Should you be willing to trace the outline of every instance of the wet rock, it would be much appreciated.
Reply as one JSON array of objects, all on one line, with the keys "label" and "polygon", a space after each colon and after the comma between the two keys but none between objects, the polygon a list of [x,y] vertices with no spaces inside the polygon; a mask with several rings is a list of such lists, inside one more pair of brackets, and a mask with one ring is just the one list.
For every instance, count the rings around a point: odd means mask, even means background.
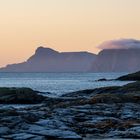
[{"label": "wet rock", "polygon": [[53,124],[54,126],[48,127],[51,125],[47,125],[48,123],[47,124],[43,126],[39,126],[41,124],[39,122],[36,124],[40,124],[39,125],[31,125],[31,126],[27,132],[28,133],[41,136],[45,136],[46,138],[55,139],[53,140],[58,139],[69,139],[73,140],[73,139],[77,140],[81,140],[82,139],[79,135],[72,131],[58,128],[56,129],[54,128],[55,126],[55,124]]},{"label": "wet rock", "polygon": [[108,81],[107,79],[103,78],[101,79],[96,80],[97,82]]},{"label": "wet rock", "polygon": [[62,97],[67,97],[80,98],[80,97],[83,98],[83,97],[88,98],[92,97],[98,94],[107,93],[114,93],[122,87],[117,86],[113,86],[111,87],[105,87],[93,89],[90,89],[79,91],[74,92],[62,95]]},{"label": "wet rock", "polygon": [[140,133],[136,133],[136,132],[130,130],[122,131],[114,130],[116,131],[111,131],[108,135],[107,133],[107,137],[113,137],[118,138],[122,139],[120,138],[125,139],[123,138],[128,139],[139,139],[140,137]]},{"label": "wet rock", "polygon": [[6,107],[8,108],[0,107],[0,127],[3,128],[3,127],[9,129],[1,132],[2,134],[1,138],[8,139],[19,139],[22,137],[26,139],[41,140],[48,139],[52,140],[65,139],[79,139],[91,137],[91,139],[98,138],[140,138],[139,134],[140,132],[140,102],[139,85],[140,87],[139,82],[134,83],[130,84],[120,87],[109,87],[87,90],[71,93],[58,98],[46,98],[43,103],[28,107],[20,108]]},{"label": "wet rock", "polygon": [[39,117],[33,115],[27,114],[26,114],[22,116],[23,118],[23,120],[24,118],[26,122],[31,123],[35,122],[39,120]]},{"label": "wet rock", "polygon": [[140,137],[140,126],[135,126],[137,127],[133,127],[128,130],[128,131],[132,131],[138,134],[139,134]]},{"label": "wet rock", "polygon": [[4,137],[8,139],[20,140],[24,140],[31,139],[36,137],[36,135],[25,133],[17,133],[19,134],[14,134]]},{"label": "wet rock", "polygon": [[42,119],[35,123],[37,125],[42,126],[48,128],[54,129],[67,130],[72,130],[70,128],[65,125],[66,124],[56,118],[52,119],[50,118],[48,119],[43,119],[45,120]]},{"label": "wet rock", "polygon": [[60,130],[56,129],[57,130],[53,129],[51,130],[47,129],[49,130],[46,129],[45,131],[45,129],[41,131],[33,131],[28,133],[30,133],[38,135],[44,136],[49,139],[55,139],[53,140],[57,139],[55,140],[60,139],[65,139],[78,140],[82,140],[82,137],[75,133],[76,132],[69,131],[65,130],[67,131],[62,130],[64,131]]},{"label": "wet rock", "polygon": [[7,127],[0,127],[0,136],[3,135],[8,134],[10,131],[11,130]]},{"label": "wet rock", "polygon": [[113,103],[140,103],[140,94],[138,93],[124,93],[126,94],[122,93],[116,93],[112,94],[108,93],[102,93],[104,94],[99,94],[94,96],[89,100],[89,104],[104,103],[110,104]]}]

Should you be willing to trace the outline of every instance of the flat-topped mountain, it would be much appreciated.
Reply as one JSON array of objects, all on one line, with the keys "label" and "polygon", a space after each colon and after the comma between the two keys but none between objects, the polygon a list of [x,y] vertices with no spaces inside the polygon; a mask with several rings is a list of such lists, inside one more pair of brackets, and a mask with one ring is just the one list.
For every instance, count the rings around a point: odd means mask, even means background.
[{"label": "flat-topped mountain", "polygon": [[96,55],[88,52],[59,52],[54,50],[50,48],[39,47],[35,52],[36,53],[32,56],[26,61],[21,63],[8,65],[5,67],[0,69],[1,72],[84,72],[88,71],[91,67],[92,65]]},{"label": "flat-topped mountain", "polygon": [[140,70],[140,49],[138,48],[131,48],[129,49],[105,49],[100,52],[97,56],[93,64],[92,69],[93,72],[134,72]]},{"label": "flat-topped mountain", "polygon": [[50,48],[38,47],[35,52],[35,54],[30,57],[27,61],[17,64],[8,65],[5,67],[0,69],[0,72],[135,72],[140,70],[140,42],[139,40],[131,39],[118,39],[120,40],[115,40],[107,41],[98,46],[99,49],[103,49],[99,52],[98,56],[92,53],[86,52],[59,52]]}]

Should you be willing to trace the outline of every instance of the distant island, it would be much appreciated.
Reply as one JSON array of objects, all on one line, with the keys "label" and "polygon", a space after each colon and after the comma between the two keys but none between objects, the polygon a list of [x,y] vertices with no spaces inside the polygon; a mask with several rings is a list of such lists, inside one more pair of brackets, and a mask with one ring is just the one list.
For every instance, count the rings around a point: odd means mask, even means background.
[{"label": "distant island", "polygon": [[91,71],[94,72],[135,72],[140,70],[140,49],[138,48],[132,48],[128,49],[105,49],[100,52],[97,56],[94,62],[93,63]]},{"label": "distant island", "polygon": [[89,71],[96,56],[95,54],[87,52],[59,52],[54,50],[50,48],[40,47],[38,47],[34,55],[30,57],[27,61],[17,64],[8,65],[4,68],[2,68],[1,67],[0,72],[85,72]]},{"label": "distant island", "polygon": [[97,55],[89,52],[83,51],[85,52],[59,52],[50,48],[40,47],[37,48],[34,55],[33,55],[26,61],[21,63],[8,65],[5,67],[0,69],[0,72],[135,72],[140,70],[140,42],[139,40],[131,39],[122,39],[118,40],[115,40],[106,42],[100,45],[101,50]]},{"label": "distant island", "polygon": [[135,72],[140,70],[140,40],[132,39],[120,39],[116,40],[112,40],[106,41],[99,45],[98,48],[101,49],[101,50],[97,56],[96,59],[93,64],[92,69],[93,72]]}]

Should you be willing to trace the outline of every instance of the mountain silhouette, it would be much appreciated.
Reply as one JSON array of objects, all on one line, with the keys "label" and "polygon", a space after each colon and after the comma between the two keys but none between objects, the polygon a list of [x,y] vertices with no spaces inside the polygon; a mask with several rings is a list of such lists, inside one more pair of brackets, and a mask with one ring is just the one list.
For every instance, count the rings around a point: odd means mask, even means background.
[{"label": "mountain silhouette", "polygon": [[35,52],[36,53],[32,56],[26,61],[21,63],[8,65],[5,67],[0,69],[0,72],[87,72],[91,67],[95,59],[96,55],[88,52],[59,52],[54,50],[50,48],[39,47]]},{"label": "mountain silhouette", "polygon": [[96,58],[93,64],[91,71],[94,72],[134,72],[140,70],[140,49],[138,48],[133,48],[129,49],[105,49],[100,52],[99,53]]}]

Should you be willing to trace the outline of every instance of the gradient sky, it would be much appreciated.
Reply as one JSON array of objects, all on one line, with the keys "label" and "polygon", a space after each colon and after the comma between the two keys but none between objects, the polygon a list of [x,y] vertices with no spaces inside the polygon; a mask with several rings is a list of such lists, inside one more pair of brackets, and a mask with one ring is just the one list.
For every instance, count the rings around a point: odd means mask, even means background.
[{"label": "gradient sky", "polygon": [[0,0],[0,66],[3,66],[9,63],[17,62],[21,62],[33,54],[35,49],[39,46],[43,46],[50,47],[57,50],[62,51],[81,51],[85,50],[97,53],[99,50],[95,47],[104,41],[109,40],[121,38],[131,38],[140,39],[140,0]]}]

